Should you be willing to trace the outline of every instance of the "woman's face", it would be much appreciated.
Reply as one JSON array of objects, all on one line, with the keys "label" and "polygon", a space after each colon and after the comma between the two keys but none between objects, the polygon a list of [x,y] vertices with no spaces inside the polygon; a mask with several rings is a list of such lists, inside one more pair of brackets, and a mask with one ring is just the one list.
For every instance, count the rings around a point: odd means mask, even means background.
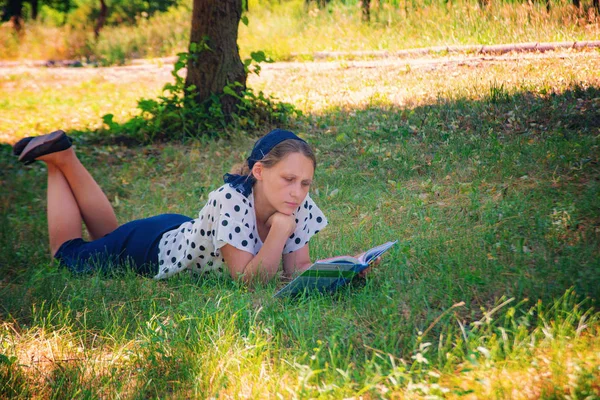
[{"label": "woman's face", "polygon": [[314,169],[312,160],[301,153],[290,153],[271,168],[266,168],[259,162],[254,166],[259,168],[255,172],[253,168],[255,178],[260,181],[264,196],[275,210],[286,215],[291,215],[300,205],[308,193],[314,174]]}]

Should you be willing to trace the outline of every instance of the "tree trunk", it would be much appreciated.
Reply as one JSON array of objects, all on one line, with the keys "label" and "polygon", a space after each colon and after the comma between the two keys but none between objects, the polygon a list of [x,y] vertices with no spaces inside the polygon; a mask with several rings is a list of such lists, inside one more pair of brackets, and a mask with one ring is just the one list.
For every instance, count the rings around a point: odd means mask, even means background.
[{"label": "tree trunk", "polygon": [[362,18],[363,22],[369,22],[370,20],[370,4],[371,0],[362,0]]},{"label": "tree trunk", "polygon": [[38,0],[30,0],[31,8],[31,16],[32,20],[37,20],[39,4],[38,5]]},{"label": "tree trunk", "polygon": [[96,23],[94,29],[95,38],[98,39],[99,37],[100,32],[104,25],[107,17],[108,12],[108,8],[106,4],[105,0],[100,0],[100,12]]},{"label": "tree trunk", "polygon": [[[319,9],[325,8],[327,5],[331,0],[305,0],[304,3],[304,7],[305,11],[308,10],[310,5],[311,1],[315,1]],[[281,2],[281,0],[280,0],[280,4]]]},{"label": "tree trunk", "polygon": [[68,14],[71,8],[71,0],[61,0],[63,15],[63,19],[62,24],[63,26],[66,25],[68,18]]},{"label": "tree trunk", "polygon": [[5,16],[7,20],[10,20],[16,32],[21,32],[23,25],[22,11],[23,9],[23,0],[8,0],[6,8]]},{"label": "tree trunk", "polygon": [[[185,87],[195,86],[196,90],[190,92],[186,91],[197,103],[202,104],[209,100],[212,94],[222,95],[224,86],[238,82],[241,86],[231,88],[239,93],[246,88],[246,81],[247,75],[240,58],[237,44],[238,28],[242,10],[242,0],[194,0],[190,43],[198,43],[199,52],[190,52]],[[228,116],[236,110],[238,99],[230,95],[223,95],[221,99],[222,111]]]}]

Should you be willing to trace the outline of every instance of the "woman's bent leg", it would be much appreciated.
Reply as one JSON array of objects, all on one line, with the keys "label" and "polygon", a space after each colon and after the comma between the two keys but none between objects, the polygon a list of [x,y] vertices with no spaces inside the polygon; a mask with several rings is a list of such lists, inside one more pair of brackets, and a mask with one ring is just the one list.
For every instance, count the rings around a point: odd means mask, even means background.
[{"label": "woman's bent leg", "polygon": [[98,239],[115,230],[118,226],[117,218],[110,203],[100,187],[91,175],[78,159],[73,149],[69,149],[43,156],[38,159],[46,162],[48,165],[53,164],[59,168],[67,182],[79,208],[79,212],[83,219],[90,234],[92,240]]},{"label": "woman's bent leg", "polygon": [[51,163],[48,163],[47,214],[50,246],[53,257],[61,245],[66,241],[82,237],[82,220],[78,205],[69,185],[61,170]]}]

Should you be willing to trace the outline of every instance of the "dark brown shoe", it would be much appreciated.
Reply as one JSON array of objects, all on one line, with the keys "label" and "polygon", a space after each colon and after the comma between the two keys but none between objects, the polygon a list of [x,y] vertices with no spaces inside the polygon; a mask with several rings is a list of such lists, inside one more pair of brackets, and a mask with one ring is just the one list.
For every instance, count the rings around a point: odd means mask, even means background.
[{"label": "dark brown shoe", "polygon": [[[35,159],[41,156],[68,149],[72,144],[72,140],[62,130],[58,130],[51,133],[31,138],[29,141],[21,151],[19,161],[29,164],[35,161]],[[15,146],[24,141],[30,138],[26,138],[18,142]],[[13,148],[13,151],[15,152],[19,149]]]},{"label": "dark brown shoe", "polygon": [[27,145],[34,137],[27,137],[20,140],[16,143],[13,146],[13,155],[18,156],[20,156],[22,152]]}]

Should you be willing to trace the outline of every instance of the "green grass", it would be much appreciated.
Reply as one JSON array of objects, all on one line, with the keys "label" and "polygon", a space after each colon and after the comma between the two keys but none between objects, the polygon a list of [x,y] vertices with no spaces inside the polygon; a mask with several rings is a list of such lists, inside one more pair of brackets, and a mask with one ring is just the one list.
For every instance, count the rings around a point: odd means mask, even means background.
[{"label": "green grass", "polygon": [[[314,2],[306,8],[304,0],[280,2],[250,1],[249,25],[240,24],[238,45],[243,59],[247,58],[252,51],[263,50],[275,60],[312,60],[316,51],[351,51],[394,50],[433,46],[565,41],[596,40],[600,33],[600,20],[588,2],[582,2],[583,8],[577,12],[569,1],[551,1],[551,11],[547,13],[544,2],[492,2],[483,10],[476,0],[462,0],[450,2],[429,1],[392,2],[373,3],[371,24],[362,23],[359,1],[331,2],[325,9],[319,9]],[[180,7],[148,19],[141,18],[136,26],[105,27],[98,41],[94,39],[90,24],[82,26],[79,13],[74,13],[65,27],[53,27],[48,22],[28,23],[22,36],[14,35],[8,24],[0,28],[0,60],[17,60],[80,59],[98,62],[102,65],[122,64],[133,58],[172,56],[188,48],[191,19],[191,2],[185,2]]]},{"label": "green grass", "polygon": [[[401,240],[365,282],[330,296],[312,296],[296,301],[272,299],[280,281],[249,289],[217,276],[198,279],[183,275],[159,282],[129,274],[73,276],[49,261],[45,216],[45,167],[37,163],[26,169],[14,161],[9,145],[1,145],[0,284],[0,397],[77,398],[191,398],[195,397],[248,398],[389,398],[430,396],[493,398],[600,398],[600,349],[597,301],[600,297],[599,98],[598,57],[584,52],[567,58],[531,59],[485,63],[472,59],[435,66],[382,65],[377,68],[360,68],[358,64],[293,66],[287,69],[268,69],[251,83],[299,106],[307,115],[290,126],[315,145],[319,162],[312,196],[331,222],[311,243],[312,259],[354,253],[388,240]],[[76,150],[114,204],[120,222],[170,211],[194,216],[230,166],[246,157],[252,139],[235,130],[231,139],[199,140],[130,148],[109,142],[91,145],[86,134],[76,136]],[[136,107],[127,96],[112,96],[130,88],[148,96],[165,82],[151,81],[144,90],[130,83],[154,72],[131,72],[128,81],[106,85],[94,79],[84,91],[75,77],[61,83],[65,102],[52,91],[61,72],[14,76],[0,82],[7,90],[0,95],[0,111],[8,110],[13,101],[23,105],[29,95],[22,87],[36,84],[42,108],[10,108],[9,117],[26,124],[12,131],[6,143],[37,129],[34,124],[68,110],[60,128],[79,132],[100,119],[94,112],[79,113],[71,106],[101,99],[125,117]]]}]

